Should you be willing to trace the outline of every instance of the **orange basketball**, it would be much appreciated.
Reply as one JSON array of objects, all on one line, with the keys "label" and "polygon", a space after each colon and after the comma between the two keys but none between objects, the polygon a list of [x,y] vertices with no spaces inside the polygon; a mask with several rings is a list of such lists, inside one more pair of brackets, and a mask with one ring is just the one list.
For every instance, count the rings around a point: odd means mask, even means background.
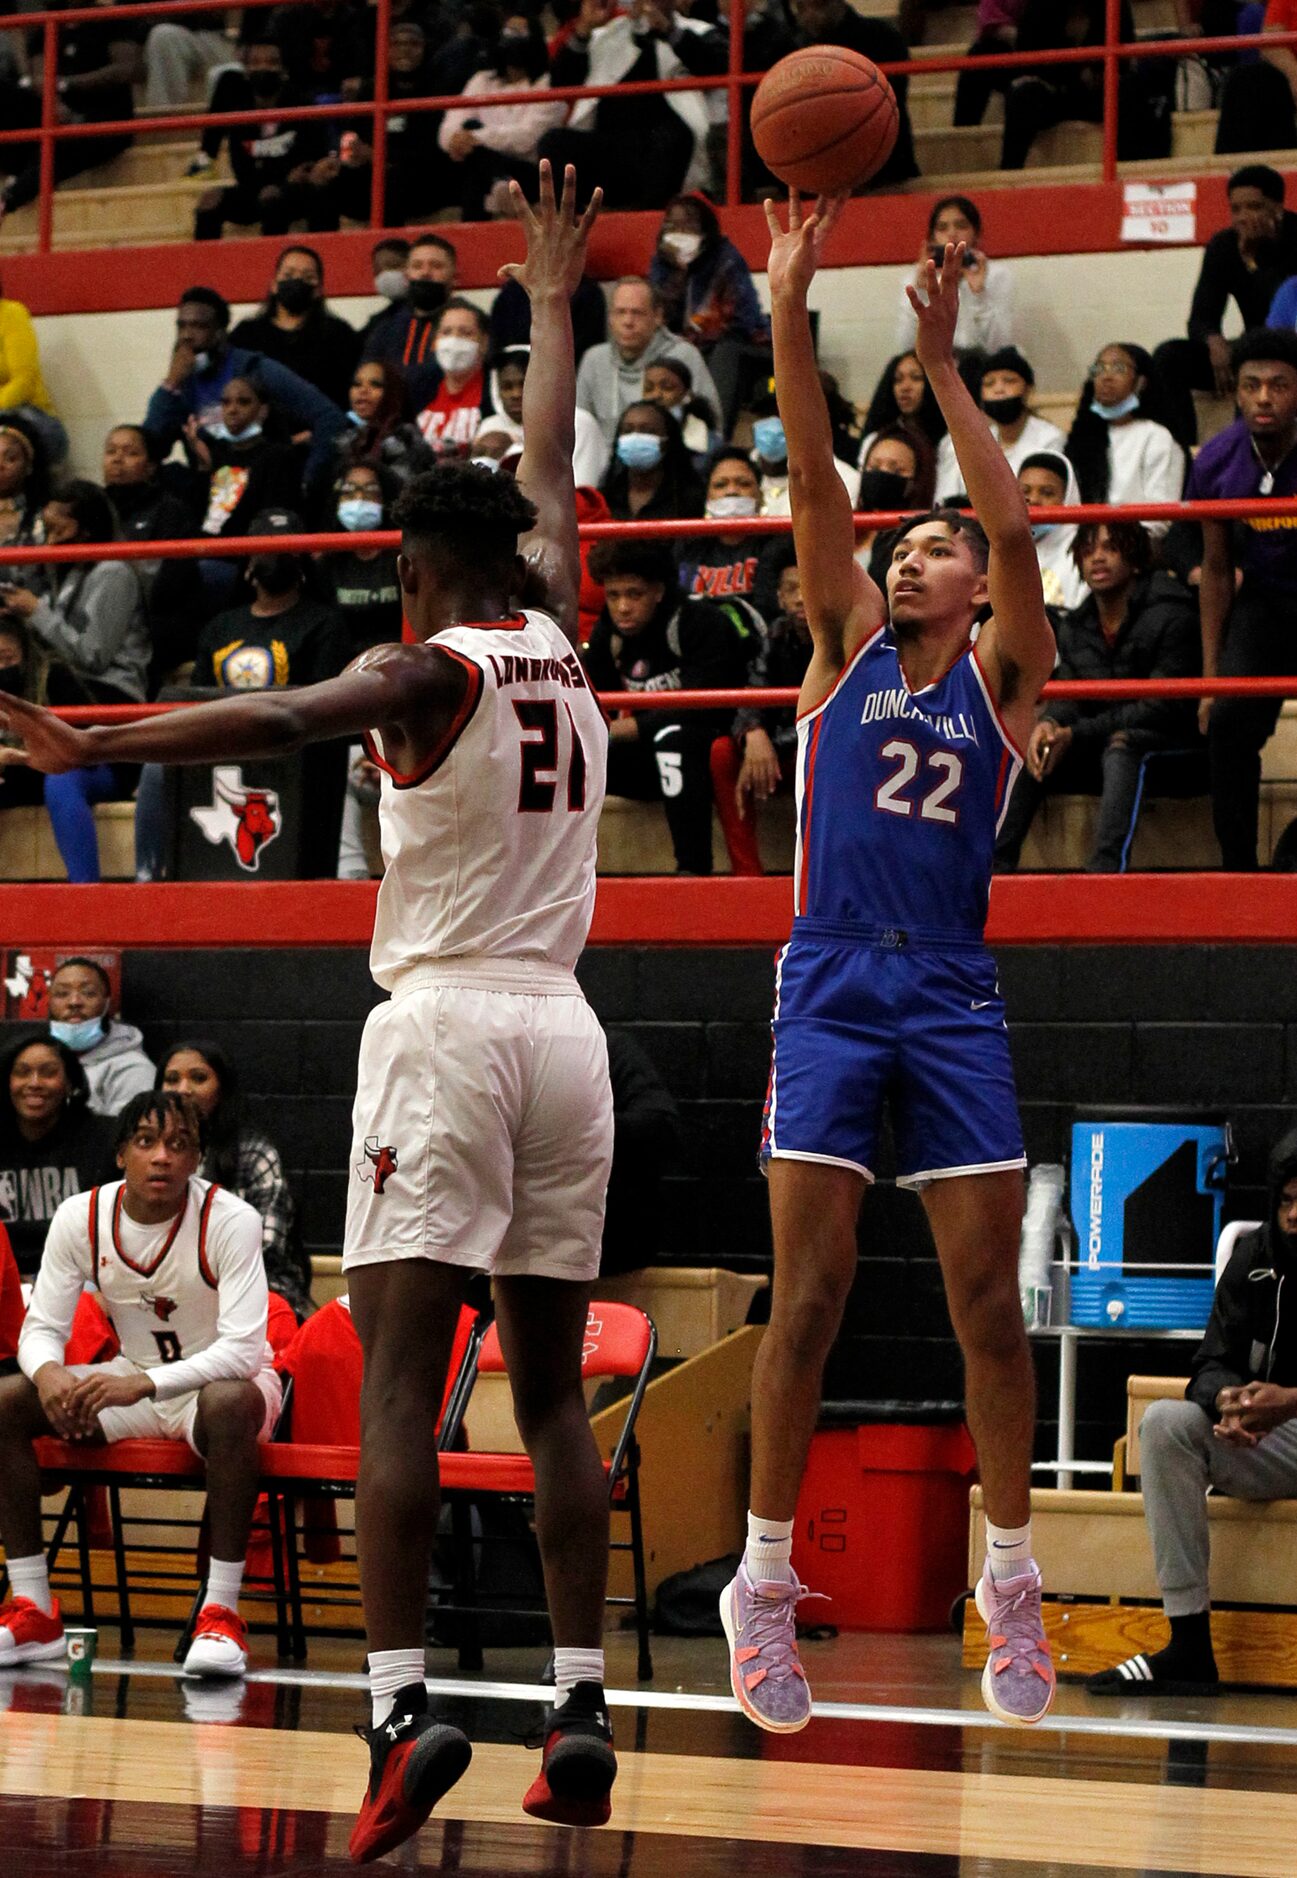
[{"label": "orange basketball", "polygon": [[832,195],[846,192],[873,177],[888,159],[896,140],[899,116],[895,95],[887,79],[867,57],[843,47],[817,46],[795,51],[778,62],[764,75],[753,100],[751,126],[757,152],[771,171],[790,186],[807,193]]}]

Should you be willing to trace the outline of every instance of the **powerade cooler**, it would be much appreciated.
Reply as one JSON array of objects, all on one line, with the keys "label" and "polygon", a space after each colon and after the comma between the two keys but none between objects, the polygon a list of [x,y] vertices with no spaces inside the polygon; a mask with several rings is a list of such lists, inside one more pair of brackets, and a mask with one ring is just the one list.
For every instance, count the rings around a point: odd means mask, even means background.
[{"label": "powerade cooler", "polygon": [[1078,1326],[1154,1329],[1197,1328],[1207,1323],[1214,1291],[1214,1251],[1220,1228],[1229,1145],[1227,1127],[1221,1122],[1078,1121],[1073,1125],[1070,1204],[1077,1241],[1076,1264],[1070,1275],[1070,1321]]}]

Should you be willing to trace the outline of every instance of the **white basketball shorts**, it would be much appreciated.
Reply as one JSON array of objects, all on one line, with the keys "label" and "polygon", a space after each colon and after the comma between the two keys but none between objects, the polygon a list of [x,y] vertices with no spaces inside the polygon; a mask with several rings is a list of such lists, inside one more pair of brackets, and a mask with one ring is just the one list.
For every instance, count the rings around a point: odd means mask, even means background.
[{"label": "white basketball shorts", "polygon": [[389,1259],[426,1258],[504,1276],[534,1275],[588,1283],[598,1274],[613,1131],[606,1039],[573,974],[541,962],[503,959],[453,959],[414,966],[398,980],[389,1002],[376,1008],[367,1020],[360,1052],[343,1261],[344,1270]]},{"label": "white basketball shorts", "polygon": [[[200,1391],[194,1390],[162,1401],[147,1397],[129,1406],[106,1408],[99,1416],[100,1429],[109,1444],[128,1439],[180,1439],[198,1453],[194,1437]],[[283,1387],[278,1373],[268,1364],[251,1380],[263,1397],[264,1412],[258,1438],[265,1441],[271,1436],[282,1406]],[[70,1373],[78,1377],[103,1373],[134,1375],[140,1373],[138,1366],[120,1354],[103,1363],[70,1366]]]}]

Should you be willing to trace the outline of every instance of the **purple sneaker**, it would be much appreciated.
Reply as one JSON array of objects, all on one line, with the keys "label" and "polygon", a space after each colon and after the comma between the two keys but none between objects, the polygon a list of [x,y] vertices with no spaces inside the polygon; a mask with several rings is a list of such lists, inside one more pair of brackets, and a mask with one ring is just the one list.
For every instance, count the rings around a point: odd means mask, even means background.
[{"label": "purple sneaker", "polygon": [[1003,1723],[1026,1726],[1039,1722],[1051,1708],[1055,1691],[1055,1674],[1041,1615],[1042,1578],[1034,1563],[1027,1572],[1009,1580],[993,1581],[988,1565],[975,1591],[976,1607],[986,1625],[990,1653],[982,1677],[982,1696],[987,1709]]},{"label": "purple sneaker", "polygon": [[746,1715],[760,1727],[770,1732],[789,1733],[803,1729],[811,1717],[811,1696],[799,1659],[795,1628],[795,1611],[798,1600],[810,1594],[795,1580],[751,1582],[742,1561],[735,1577],[723,1591],[719,1601],[720,1614],[730,1649],[732,1692]]}]

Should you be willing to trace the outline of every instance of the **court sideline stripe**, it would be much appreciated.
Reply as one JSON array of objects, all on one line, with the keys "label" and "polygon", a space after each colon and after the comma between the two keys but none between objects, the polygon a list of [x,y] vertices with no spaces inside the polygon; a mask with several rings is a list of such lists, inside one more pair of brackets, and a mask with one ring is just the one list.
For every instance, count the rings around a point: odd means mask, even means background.
[{"label": "court sideline stripe", "polygon": [[[815,1701],[816,1718],[872,1723],[985,1729],[1014,1734],[1070,1733],[1133,1739],[1232,1743],[1297,1748],[1297,1728],[1227,1723],[1163,1721],[1155,1719],[1051,1715],[1029,1730],[1008,1730],[985,1710]],[[609,1688],[605,1692],[609,1707],[738,1714],[732,1696]],[[553,1697],[552,1685],[431,1677],[426,1682],[431,1695],[547,1704]],[[246,1681],[266,1685],[369,1692],[364,1674],[275,1668],[247,1673]],[[172,1665],[97,1658],[93,1674],[179,1680],[179,1671]]]}]

